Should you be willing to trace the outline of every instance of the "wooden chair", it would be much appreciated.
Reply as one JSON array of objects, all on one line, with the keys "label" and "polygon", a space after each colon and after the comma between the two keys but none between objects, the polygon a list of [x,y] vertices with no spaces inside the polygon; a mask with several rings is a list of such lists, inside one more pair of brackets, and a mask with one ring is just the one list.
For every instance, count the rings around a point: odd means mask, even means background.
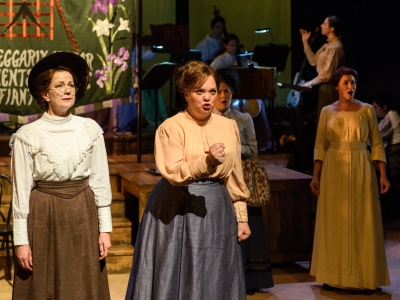
[{"label": "wooden chair", "polygon": [[[9,207],[6,215],[4,215],[1,209],[4,204],[4,200],[2,199],[4,187],[4,183],[9,182],[11,191],[11,180],[7,175],[0,174],[0,249],[6,249],[7,263],[7,269],[5,272],[5,277],[7,280],[11,280],[11,274],[12,264],[14,257],[13,229],[11,224],[12,212],[12,201],[10,201]],[[12,251],[12,256],[10,255]]]}]

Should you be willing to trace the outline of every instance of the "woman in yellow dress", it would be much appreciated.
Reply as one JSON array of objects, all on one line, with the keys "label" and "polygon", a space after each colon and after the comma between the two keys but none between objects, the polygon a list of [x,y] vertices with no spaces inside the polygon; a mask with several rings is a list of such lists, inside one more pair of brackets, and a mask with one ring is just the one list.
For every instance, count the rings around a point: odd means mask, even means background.
[{"label": "woman in yellow dress", "polygon": [[[378,128],[376,113],[373,107],[354,98],[358,74],[355,70],[345,67],[341,67],[333,73],[332,81],[339,94],[339,100],[323,108],[319,122],[314,152],[314,172],[311,187],[312,192],[318,196],[318,203],[311,269],[311,275],[315,276],[317,282],[322,282],[325,289],[338,288],[366,294],[371,294],[380,286],[390,285],[385,252],[379,198],[379,193],[386,193],[390,185],[386,177],[385,165],[386,161],[382,140]],[[375,167],[379,168],[380,177],[378,185],[375,171]],[[367,148],[367,140],[371,146],[371,155]]]}]

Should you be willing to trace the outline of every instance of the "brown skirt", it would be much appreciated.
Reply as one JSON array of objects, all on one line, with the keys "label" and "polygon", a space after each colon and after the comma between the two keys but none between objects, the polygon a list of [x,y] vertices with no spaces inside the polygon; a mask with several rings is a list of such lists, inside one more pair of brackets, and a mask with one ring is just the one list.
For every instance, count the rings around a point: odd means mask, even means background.
[{"label": "brown skirt", "polygon": [[98,235],[99,237],[97,210],[92,190],[88,187],[88,179],[63,182],[39,181],[31,192],[30,201],[30,212],[28,218],[28,235],[33,257],[33,273],[22,269],[16,261],[15,265],[16,269],[14,278],[13,295],[13,300],[38,299],[55,299],[59,300],[82,299],[110,299],[105,259],[99,262],[99,256]]}]

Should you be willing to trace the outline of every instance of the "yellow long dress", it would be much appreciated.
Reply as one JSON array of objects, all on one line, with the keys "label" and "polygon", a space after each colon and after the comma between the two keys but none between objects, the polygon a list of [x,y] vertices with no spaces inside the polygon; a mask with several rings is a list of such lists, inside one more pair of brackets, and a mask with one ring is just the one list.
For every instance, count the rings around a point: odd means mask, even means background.
[{"label": "yellow long dress", "polygon": [[[324,107],[321,113],[314,152],[314,160],[323,161],[320,179],[320,194],[318,201],[313,253],[312,257],[311,274],[316,277],[315,281],[347,288],[363,288],[374,289],[380,286],[390,285],[384,244],[377,178],[372,161],[381,161],[386,162],[384,150],[378,127],[375,109],[367,103],[360,110],[355,112],[339,111],[334,111],[331,105]],[[372,150],[370,154],[366,147],[368,139]]]}]

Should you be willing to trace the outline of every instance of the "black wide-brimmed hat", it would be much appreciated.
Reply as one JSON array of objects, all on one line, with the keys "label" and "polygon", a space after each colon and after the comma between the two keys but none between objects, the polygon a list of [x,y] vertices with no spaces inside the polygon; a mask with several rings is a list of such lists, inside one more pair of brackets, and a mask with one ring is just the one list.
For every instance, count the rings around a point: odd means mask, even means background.
[{"label": "black wide-brimmed hat", "polygon": [[227,83],[230,88],[233,90],[231,91],[235,91],[238,86],[239,82],[239,75],[237,71],[235,69],[231,68],[222,68],[216,70],[217,72],[220,76],[222,81]]},{"label": "black wide-brimmed hat", "polygon": [[56,52],[45,57],[34,65],[34,67],[32,68],[28,78],[28,84],[29,90],[32,96],[36,99],[37,86],[36,81],[37,77],[43,72],[50,69],[54,69],[58,67],[64,67],[70,69],[75,75],[78,78],[76,98],[79,99],[83,97],[85,93],[88,84],[89,76],[89,69],[87,64],[85,60],[80,56],[76,54],[69,52]]}]

